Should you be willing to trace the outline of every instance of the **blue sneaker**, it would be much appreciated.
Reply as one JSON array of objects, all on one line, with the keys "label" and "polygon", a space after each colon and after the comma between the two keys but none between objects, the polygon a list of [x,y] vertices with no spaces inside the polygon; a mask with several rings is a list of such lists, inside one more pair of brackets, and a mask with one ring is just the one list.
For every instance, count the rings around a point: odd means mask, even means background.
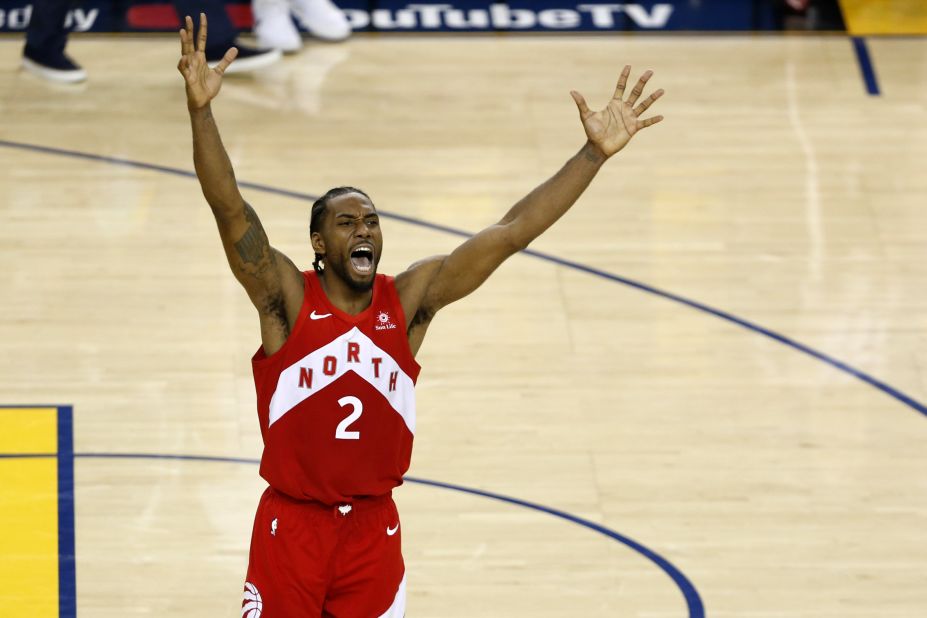
[{"label": "blue sneaker", "polygon": [[61,83],[78,83],[87,79],[87,73],[63,52],[55,53],[49,53],[26,46],[23,52],[22,67],[28,71],[46,80]]}]

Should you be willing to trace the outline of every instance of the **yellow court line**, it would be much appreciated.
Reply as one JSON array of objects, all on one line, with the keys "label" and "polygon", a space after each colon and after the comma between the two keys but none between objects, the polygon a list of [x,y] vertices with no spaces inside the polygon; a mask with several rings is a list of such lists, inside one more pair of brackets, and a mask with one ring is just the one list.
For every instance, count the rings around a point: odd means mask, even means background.
[{"label": "yellow court line", "polygon": [[840,0],[848,32],[853,35],[908,35],[927,34],[927,0]]},{"label": "yellow court line", "polygon": [[[57,459],[53,456],[45,458],[0,458],[0,583],[0,615],[4,618],[57,618],[59,609],[58,588],[58,500]],[[0,454],[54,454],[57,449],[57,408],[0,408]]]},{"label": "yellow court line", "polygon": [[52,454],[57,452],[57,408],[0,408],[0,454]]}]

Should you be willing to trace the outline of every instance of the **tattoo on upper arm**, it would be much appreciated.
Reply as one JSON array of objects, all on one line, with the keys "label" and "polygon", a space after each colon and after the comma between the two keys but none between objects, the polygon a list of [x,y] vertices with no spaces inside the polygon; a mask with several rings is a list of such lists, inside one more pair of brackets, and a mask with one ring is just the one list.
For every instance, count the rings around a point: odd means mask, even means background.
[{"label": "tattoo on upper arm", "polygon": [[260,221],[252,207],[245,203],[245,217],[249,224],[245,234],[233,244],[244,265],[259,268],[266,267],[266,261],[271,256],[269,243],[265,232]]},{"label": "tattoo on upper arm", "polygon": [[260,220],[252,207],[245,202],[244,211],[247,227],[240,239],[232,244],[239,259],[237,263],[230,257],[236,276],[245,287],[259,313],[277,323],[286,336],[289,332],[290,325],[287,318],[285,298],[276,271],[276,259]]}]

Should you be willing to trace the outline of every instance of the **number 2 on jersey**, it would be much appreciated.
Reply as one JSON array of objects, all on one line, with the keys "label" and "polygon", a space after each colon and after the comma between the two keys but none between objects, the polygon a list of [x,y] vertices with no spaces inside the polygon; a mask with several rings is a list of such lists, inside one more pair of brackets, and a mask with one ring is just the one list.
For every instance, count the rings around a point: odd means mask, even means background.
[{"label": "number 2 on jersey", "polygon": [[348,427],[360,418],[363,412],[363,404],[357,397],[351,396],[346,396],[338,400],[338,404],[343,407],[352,406],[352,412],[338,424],[335,435],[336,439],[357,440],[360,438],[359,431],[348,431]]}]

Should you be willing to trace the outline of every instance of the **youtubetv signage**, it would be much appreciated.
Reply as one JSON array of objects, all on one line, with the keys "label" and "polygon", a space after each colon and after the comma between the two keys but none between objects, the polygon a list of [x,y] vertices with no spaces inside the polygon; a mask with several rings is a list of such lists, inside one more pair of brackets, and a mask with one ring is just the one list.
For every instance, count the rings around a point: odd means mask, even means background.
[{"label": "youtubetv signage", "polygon": [[[547,0],[502,2],[466,0],[428,3],[397,0],[335,0],[356,31],[393,32],[443,32],[447,33],[516,32],[727,31],[778,30],[787,27],[786,20],[805,14],[835,14],[834,18],[805,28],[844,30],[835,0],[808,0],[811,4],[802,9],[792,9],[782,0],[685,0],[622,2]],[[71,5],[67,15],[67,25],[70,30],[80,32],[175,32],[180,24],[174,3],[163,0],[81,0]],[[32,2],[28,0],[0,0],[0,31],[21,31],[26,29],[32,14]],[[225,9],[237,28],[248,31],[253,24],[249,0],[225,0]]]},{"label": "youtubetv signage", "polygon": [[[463,0],[429,3],[388,0],[341,0],[338,4],[345,12],[355,30],[391,32],[430,32],[544,31],[548,32],[671,31],[767,31],[795,27],[806,29],[845,30],[836,0],[807,0],[802,8],[794,8],[784,0],[672,0],[668,1],[612,2],[547,0],[500,2],[482,2]],[[822,19],[826,15],[833,15],[833,19]],[[819,17],[814,20],[806,19],[815,15]]]},{"label": "youtubetv signage", "polygon": [[578,30],[653,29],[664,29],[675,11],[672,3],[639,4],[602,4],[586,3],[540,8],[536,2],[518,9],[514,4],[497,3],[475,7],[470,3],[442,3],[432,4],[414,3],[395,8],[379,8],[371,10],[343,8],[354,30],[396,30],[421,31],[466,30]]},{"label": "youtubetv signage", "polygon": [[[628,2],[603,2],[576,0],[514,0],[510,2],[479,2],[472,0],[449,0],[445,2],[414,2],[395,0],[338,0],[338,4],[344,11],[355,30],[389,32],[616,32],[626,31],[657,32],[669,30],[700,31],[730,31],[779,30],[796,26],[805,29],[844,30],[836,0],[810,0],[801,8],[794,8],[784,0],[676,0]],[[824,15],[833,15],[833,19],[823,19]],[[819,19],[808,21],[815,14]]]}]

